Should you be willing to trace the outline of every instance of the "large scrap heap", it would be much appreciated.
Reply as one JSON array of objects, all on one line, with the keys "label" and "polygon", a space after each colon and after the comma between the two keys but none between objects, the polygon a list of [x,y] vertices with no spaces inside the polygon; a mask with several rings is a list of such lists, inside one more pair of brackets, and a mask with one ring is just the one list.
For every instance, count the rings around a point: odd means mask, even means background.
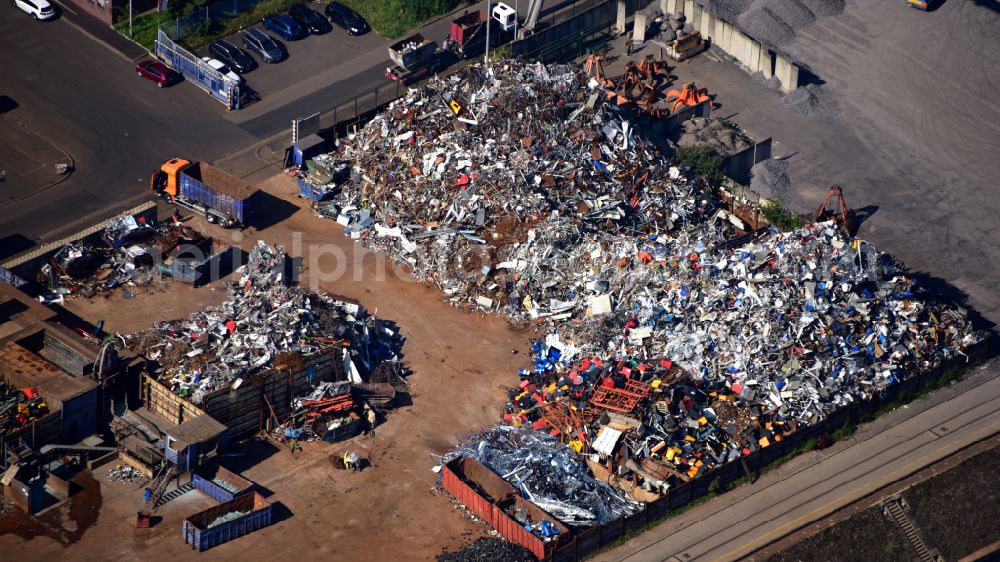
[{"label": "large scrap heap", "polygon": [[341,346],[348,351],[346,376],[357,382],[384,361],[397,362],[402,340],[395,329],[377,318],[368,316],[360,306],[342,302],[285,283],[284,254],[282,247],[272,248],[259,241],[252,251],[239,281],[230,286],[230,300],[217,307],[194,313],[183,319],[158,323],[148,330],[127,337],[128,346],[159,366],[157,373],[160,380],[175,392],[197,404],[203,395],[266,369],[292,354],[309,355],[331,346]]},{"label": "large scrap heap", "polygon": [[451,77],[434,79],[394,104],[351,139],[343,140],[337,157],[353,161],[353,178],[332,201],[318,207],[318,212],[347,225],[350,233],[411,267],[415,278],[436,283],[457,305],[475,304],[522,321],[566,310],[566,295],[547,290],[568,280],[563,271],[582,243],[612,234],[654,236],[699,224],[714,210],[714,197],[670,167],[654,145],[637,135],[628,122],[603,105],[590,86],[588,77],[572,67],[511,63],[489,67],[472,66]]},{"label": "large scrap heap", "polygon": [[[536,320],[549,334],[535,345],[535,368],[521,370],[519,386],[511,390],[503,423],[521,428],[469,436],[452,455],[475,456],[567,524],[585,524],[632,511],[628,502],[592,483],[593,474],[638,501],[650,501],[674,484],[703,476],[716,466],[763,448],[855,401],[869,399],[892,384],[956,358],[986,336],[972,327],[964,311],[921,290],[895,261],[866,242],[849,237],[832,223],[818,223],[793,232],[759,232],[752,242],[737,243],[716,198],[700,180],[688,178],[601,99],[600,85],[571,67],[505,62],[486,67],[475,66],[412,91],[343,145],[338,157],[353,161],[353,180],[317,212],[337,219],[352,236],[410,266],[416,278],[437,283],[455,304],[496,311],[515,321]],[[557,477],[541,475],[531,463],[550,454],[553,441],[522,436],[529,429],[546,431],[575,461],[559,458]]]}]

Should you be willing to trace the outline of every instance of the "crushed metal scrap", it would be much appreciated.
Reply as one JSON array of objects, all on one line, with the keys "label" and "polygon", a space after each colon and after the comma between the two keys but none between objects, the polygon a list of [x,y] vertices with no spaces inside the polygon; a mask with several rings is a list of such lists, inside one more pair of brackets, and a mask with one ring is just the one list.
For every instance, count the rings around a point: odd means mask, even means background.
[{"label": "crushed metal scrap", "polygon": [[67,244],[58,250],[48,262],[40,268],[36,279],[47,289],[41,297],[42,302],[59,303],[67,297],[81,296],[86,297],[109,296],[119,288],[145,286],[166,276],[176,276],[189,283],[195,283],[199,280],[195,271],[217,253],[218,242],[203,235],[191,228],[174,223],[162,223],[155,226],[142,218],[126,217],[109,221],[97,242],[91,243],[80,241]]},{"label": "crushed metal scrap", "polygon": [[289,354],[308,355],[336,345],[345,349],[344,374],[351,382],[364,383],[368,375],[384,371],[383,363],[392,364],[391,372],[401,372],[398,363],[402,340],[394,324],[368,315],[362,307],[286,284],[285,255],[281,246],[272,248],[259,241],[250,254],[247,264],[238,270],[239,281],[230,285],[230,300],[217,307],[194,313],[183,319],[158,323],[150,329],[127,337],[127,346],[156,364],[157,377],[174,392],[198,405],[203,395],[265,370]]},{"label": "crushed metal scrap", "polygon": [[765,447],[855,401],[871,398],[893,383],[934,368],[984,339],[962,310],[920,289],[898,263],[866,242],[849,237],[832,223],[820,223],[789,233],[767,230],[737,239],[749,229],[718,204],[719,200],[700,180],[688,178],[602,100],[600,85],[570,67],[505,62],[488,67],[476,66],[413,91],[342,144],[335,157],[353,162],[352,179],[316,211],[346,226],[346,234],[409,265],[415,278],[436,283],[454,304],[498,312],[515,321],[536,320],[549,335],[535,346],[535,369],[523,369],[503,416],[506,427],[469,438],[444,459],[465,455],[477,458],[562,522],[579,525],[610,520],[660,496],[674,484],[709,475],[714,467]]},{"label": "crushed metal scrap", "polygon": [[436,78],[395,103],[355,135],[341,141],[335,158],[353,162],[352,177],[330,201],[315,206],[317,212],[347,227],[347,234],[409,266],[414,277],[437,284],[453,303],[499,311],[519,322],[562,310],[573,298],[557,288],[568,281],[573,252],[582,242],[617,235],[661,236],[702,222],[716,210],[716,200],[703,184],[689,181],[599,95],[597,84],[575,68],[511,62],[490,67],[474,65],[448,78]]}]

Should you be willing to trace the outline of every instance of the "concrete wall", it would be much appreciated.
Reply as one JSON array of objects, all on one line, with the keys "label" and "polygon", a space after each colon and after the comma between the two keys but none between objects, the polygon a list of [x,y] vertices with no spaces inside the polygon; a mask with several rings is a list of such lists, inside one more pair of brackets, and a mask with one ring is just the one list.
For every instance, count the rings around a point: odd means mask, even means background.
[{"label": "concrete wall", "polygon": [[732,25],[718,17],[707,9],[694,4],[694,0],[661,0],[661,9],[671,14],[685,14],[688,20],[707,40],[738,60],[751,73],[761,71],[766,79],[776,75],[781,83],[781,91],[788,92],[798,88],[799,68],[786,57],[779,55],[775,58],[774,54],[764,45],[748,36]]},{"label": "concrete wall", "polygon": [[749,147],[738,153],[726,157],[723,163],[723,169],[726,176],[743,185],[749,185],[751,179],[750,174],[751,168],[756,164],[771,157],[772,138],[768,138]]},{"label": "concrete wall", "polygon": [[603,29],[614,30],[620,33],[624,31],[615,29],[621,4],[623,4],[626,16],[634,14],[648,5],[651,0],[607,0],[571,18],[550,27],[539,30],[535,33],[522,39],[511,43],[511,52],[513,56],[533,57],[547,46],[555,45],[561,42],[572,40],[582,34]]}]

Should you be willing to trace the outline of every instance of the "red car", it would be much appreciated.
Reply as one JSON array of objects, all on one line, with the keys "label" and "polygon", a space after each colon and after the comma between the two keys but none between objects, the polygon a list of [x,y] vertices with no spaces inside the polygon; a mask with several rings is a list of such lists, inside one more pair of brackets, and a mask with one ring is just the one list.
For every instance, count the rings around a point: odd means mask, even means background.
[{"label": "red car", "polygon": [[174,83],[180,80],[181,76],[175,71],[171,69],[162,63],[154,61],[145,61],[136,65],[137,74],[156,83],[158,87],[163,87]]}]

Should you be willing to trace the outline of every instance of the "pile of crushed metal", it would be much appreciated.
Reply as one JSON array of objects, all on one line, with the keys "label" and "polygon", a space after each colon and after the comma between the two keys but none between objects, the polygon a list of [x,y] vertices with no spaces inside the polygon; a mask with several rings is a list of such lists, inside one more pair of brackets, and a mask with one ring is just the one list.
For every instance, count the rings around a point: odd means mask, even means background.
[{"label": "pile of crushed metal", "polygon": [[317,205],[317,212],[347,226],[347,234],[407,265],[417,279],[437,284],[454,304],[500,312],[513,320],[523,321],[565,311],[575,300],[564,288],[580,245],[609,237],[662,237],[706,221],[717,209],[716,200],[706,186],[689,180],[606,103],[586,74],[570,66],[548,66],[510,61],[488,67],[474,65],[451,77],[434,79],[395,103],[357,134],[342,140],[335,158],[353,162],[352,178],[331,201]]},{"label": "pile of crushed metal", "polygon": [[336,158],[352,162],[352,180],[316,211],[341,223],[349,235],[409,266],[416,278],[437,284],[454,304],[500,313],[513,321],[534,321],[548,336],[534,347],[534,367],[520,370],[518,387],[510,392],[502,427],[466,438],[444,462],[458,456],[473,457],[504,478],[525,497],[568,525],[584,526],[631,513],[679,483],[708,476],[715,467],[768,446],[850,404],[873,397],[895,383],[958,358],[986,337],[969,322],[965,311],[922,290],[892,257],[824,222],[792,232],[759,231],[748,237],[706,184],[664,157],[603,100],[600,86],[572,67],[508,62],[474,66],[414,90],[342,144]]},{"label": "pile of crushed metal", "polygon": [[536,558],[530,551],[523,547],[504,540],[492,537],[482,537],[455,552],[446,551],[436,557],[438,562],[536,562]]},{"label": "pile of crushed metal", "polygon": [[[229,286],[229,300],[219,306],[194,313],[183,319],[157,323],[151,329],[127,337],[127,346],[155,364],[157,378],[173,391],[197,404],[205,394],[267,369],[273,364],[293,362],[291,355],[306,356],[334,346],[346,349],[345,374],[351,381],[361,383],[371,373],[379,371],[382,363],[398,364],[402,340],[394,324],[368,315],[362,307],[330,298],[286,283],[286,258],[282,247],[272,248],[259,241],[250,254],[247,264],[238,270],[239,281]],[[392,372],[401,372],[396,364]]]},{"label": "pile of crushed metal", "polygon": [[186,282],[195,284],[201,280],[198,268],[220,253],[219,243],[189,227],[171,223],[152,224],[143,217],[128,216],[110,222],[94,243],[80,241],[67,244],[58,250],[48,262],[40,268],[36,280],[46,289],[41,298],[43,302],[58,303],[69,297],[81,297],[109,296],[123,288],[147,286],[166,277],[177,277]]}]

